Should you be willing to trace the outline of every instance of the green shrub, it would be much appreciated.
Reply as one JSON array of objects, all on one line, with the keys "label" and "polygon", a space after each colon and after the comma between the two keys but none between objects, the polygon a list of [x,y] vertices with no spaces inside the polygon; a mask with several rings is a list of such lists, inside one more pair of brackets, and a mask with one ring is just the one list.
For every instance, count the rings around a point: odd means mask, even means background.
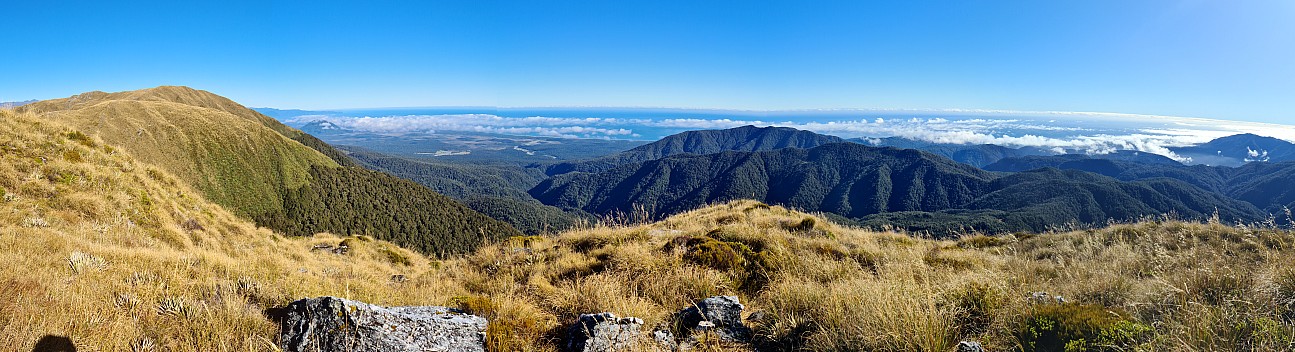
[{"label": "green shrub", "polygon": [[708,237],[698,237],[691,240],[688,246],[690,249],[683,258],[693,263],[723,271],[731,271],[744,269],[747,263],[742,251],[751,252],[748,247],[739,243],[721,241]]},{"label": "green shrub", "polygon": [[388,260],[392,263],[395,264],[406,266],[410,265],[411,263],[410,259],[405,255],[396,250],[389,248],[384,247],[379,250],[386,255]]},{"label": "green shrub", "polygon": [[1031,307],[1030,311],[1015,325],[1013,333],[1023,351],[1119,351],[1128,350],[1140,343],[1153,332],[1150,326],[1126,318],[1127,314],[1096,305],[1069,303],[1062,304],[1042,304]]}]

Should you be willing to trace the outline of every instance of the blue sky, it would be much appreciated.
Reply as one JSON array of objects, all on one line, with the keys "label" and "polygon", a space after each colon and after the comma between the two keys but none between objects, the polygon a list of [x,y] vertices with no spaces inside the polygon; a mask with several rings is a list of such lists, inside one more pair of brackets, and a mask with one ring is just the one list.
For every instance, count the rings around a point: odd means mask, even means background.
[{"label": "blue sky", "polygon": [[848,108],[977,109],[1114,112],[1295,123],[1295,1],[1075,1],[848,1],[842,2],[678,1],[488,1],[242,2],[232,1],[102,2],[22,1],[5,4],[0,39],[7,49],[0,56],[0,101],[55,98],[91,90],[118,91],[162,85],[186,85],[224,95],[250,106],[317,109],[399,106],[649,106],[746,109]]}]

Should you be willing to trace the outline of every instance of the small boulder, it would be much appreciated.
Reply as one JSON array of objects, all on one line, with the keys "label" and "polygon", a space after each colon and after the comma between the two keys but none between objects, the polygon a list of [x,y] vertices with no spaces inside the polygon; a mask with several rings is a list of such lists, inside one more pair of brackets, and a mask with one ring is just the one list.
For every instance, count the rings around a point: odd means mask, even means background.
[{"label": "small boulder", "polygon": [[615,314],[608,312],[593,314],[582,314],[575,325],[568,330],[568,338],[563,350],[571,352],[605,352],[629,350],[638,343],[640,336],[640,329],[643,323],[641,319],[632,317],[618,318]]},{"label": "small boulder", "polygon": [[752,330],[743,324],[741,317],[744,307],[735,296],[716,296],[704,299],[693,306],[686,308],[679,312],[677,318],[680,325],[685,329],[696,331],[709,331],[718,335],[723,341],[748,342],[752,336]]},{"label": "small boulder", "polygon": [[1065,298],[1059,295],[1053,296],[1046,292],[1033,292],[1027,300],[1032,303],[1048,304],[1055,303],[1059,304],[1067,302]]},{"label": "small boulder", "polygon": [[320,297],[295,301],[274,313],[280,321],[280,347],[287,352],[344,351],[352,352],[375,351],[431,351],[454,352],[485,352],[486,319],[449,308],[433,306],[385,307],[333,297]]},{"label": "small boulder", "polygon": [[986,352],[982,346],[979,342],[973,341],[961,341],[957,346],[957,352]]},{"label": "small boulder", "polygon": [[674,335],[669,331],[661,329],[653,330],[653,340],[662,351],[676,351],[680,350],[680,345],[676,340]]}]

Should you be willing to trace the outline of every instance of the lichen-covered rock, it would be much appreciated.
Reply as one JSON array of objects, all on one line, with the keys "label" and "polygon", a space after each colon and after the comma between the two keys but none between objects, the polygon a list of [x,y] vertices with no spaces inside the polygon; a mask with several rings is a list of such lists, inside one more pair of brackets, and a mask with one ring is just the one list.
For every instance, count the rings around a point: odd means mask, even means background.
[{"label": "lichen-covered rock", "polygon": [[572,352],[599,352],[622,351],[630,350],[637,344],[640,337],[640,330],[643,323],[641,319],[632,317],[618,318],[615,314],[608,312],[593,314],[582,314],[576,323],[569,329],[567,342],[564,350]]},{"label": "lichen-covered rock", "polygon": [[961,341],[957,346],[957,352],[985,352],[985,351],[981,344],[977,342],[973,341]]},{"label": "lichen-covered rock", "polygon": [[385,307],[333,297],[320,297],[295,301],[278,312],[281,326],[280,335],[280,347],[285,351],[291,352],[320,351],[346,351],[350,352],[385,351],[485,352],[484,343],[487,323],[486,319],[444,307],[431,306]]},{"label": "lichen-covered rock", "polygon": [[685,329],[697,331],[711,331],[724,341],[747,342],[752,338],[752,330],[743,324],[741,317],[744,307],[735,296],[716,296],[704,299],[693,306],[684,309],[678,313],[678,322]]},{"label": "lichen-covered rock", "polygon": [[652,332],[653,339],[659,349],[663,351],[676,351],[680,350],[680,345],[676,340],[674,334],[669,331],[661,329],[657,329]]}]

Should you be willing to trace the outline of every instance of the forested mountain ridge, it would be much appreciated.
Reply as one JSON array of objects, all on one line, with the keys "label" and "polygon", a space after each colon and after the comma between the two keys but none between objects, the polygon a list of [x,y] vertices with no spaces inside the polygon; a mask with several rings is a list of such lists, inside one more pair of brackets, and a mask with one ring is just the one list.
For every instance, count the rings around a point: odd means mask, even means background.
[{"label": "forested mountain ridge", "polygon": [[1220,217],[1229,221],[1256,221],[1263,216],[1254,206],[1205,191],[1184,182],[1166,179],[1126,182],[1095,174],[1054,169],[1007,175],[991,173],[929,153],[908,149],[880,148],[851,143],[837,143],[809,149],[792,148],[760,152],[728,152],[706,155],[686,155],[627,165],[599,173],[575,173],[554,177],[533,188],[529,193],[546,204],[598,214],[629,213],[640,209],[667,214],[715,202],[748,198],[810,211],[822,211],[853,219],[863,219],[873,215],[912,212],[974,211],[992,218],[982,230],[1040,230],[1066,223],[1097,223],[1109,220],[1135,220],[1142,216],[1173,213],[1190,218],[1203,218],[1218,209]]},{"label": "forested mountain ridge", "polygon": [[1295,176],[1295,162],[1251,162],[1239,167],[1142,163],[1080,158],[1069,156],[1033,157],[1007,159],[985,168],[993,171],[1016,172],[1046,167],[1093,172],[1125,181],[1134,181],[1166,178],[1181,181],[1220,195],[1247,202],[1269,213],[1275,214],[1284,212],[1284,208],[1295,208]]},{"label": "forested mountain ridge", "polygon": [[504,163],[500,164],[441,163],[411,159],[374,152],[360,147],[341,146],[344,151],[361,165],[369,169],[383,172],[412,181],[459,200],[470,208],[493,218],[503,221],[528,234],[539,234],[570,228],[584,216],[567,212],[541,203],[525,192],[545,178],[539,170]]},{"label": "forested mountain ridge", "polygon": [[847,141],[878,147],[890,147],[921,150],[960,162],[978,167],[982,167],[1006,158],[1035,155],[1051,155],[1055,152],[1035,147],[1022,147],[1014,148],[990,144],[957,144],[937,143],[898,137],[887,137],[883,138],[852,138]]},{"label": "forested mountain ridge", "polygon": [[160,87],[135,91],[115,93],[91,92],[67,98],[34,103],[18,108],[22,112],[57,121],[85,133],[85,138],[95,137],[122,148],[139,159],[169,171],[202,191],[206,197],[261,225],[292,235],[309,235],[320,232],[369,235],[435,255],[467,252],[487,239],[494,239],[521,234],[510,226],[473,211],[457,201],[392,176],[348,166],[354,164],[346,155],[313,137],[217,95],[185,87]]},{"label": "forested mountain ridge", "polygon": [[809,149],[791,148],[759,152],[727,152],[704,155],[683,155],[623,166],[601,173],[576,173],[554,177],[533,188],[530,193],[545,203],[568,209],[580,209],[597,214],[633,211],[636,206],[664,214],[686,210],[710,203],[742,198],[762,200],[808,210],[821,210],[855,218],[884,211],[937,210],[972,201],[976,195],[985,192],[992,177],[990,173],[927,153],[909,149],[878,148],[852,143],[836,143]]},{"label": "forested mountain ridge", "polygon": [[1218,138],[1205,143],[1193,146],[1170,148],[1170,150],[1182,156],[1192,158],[1192,164],[1204,164],[1214,166],[1238,166],[1253,162],[1274,162],[1295,161],[1295,143],[1275,138],[1246,133]]},{"label": "forested mountain ridge", "polygon": [[797,129],[782,127],[757,127],[748,125],[729,129],[688,131],[668,136],[660,140],[619,153],[594,159],[553,164],[543,166],[546,175],[557,175],[572,172],[595,172],[611,169],[621,165],[658,159],[674,155],[693,154],[697,155],[717,153],[728,151],[754,151],[773,150],[785,148],[810,148],[826,144],[845,142],[841,138]]}]

